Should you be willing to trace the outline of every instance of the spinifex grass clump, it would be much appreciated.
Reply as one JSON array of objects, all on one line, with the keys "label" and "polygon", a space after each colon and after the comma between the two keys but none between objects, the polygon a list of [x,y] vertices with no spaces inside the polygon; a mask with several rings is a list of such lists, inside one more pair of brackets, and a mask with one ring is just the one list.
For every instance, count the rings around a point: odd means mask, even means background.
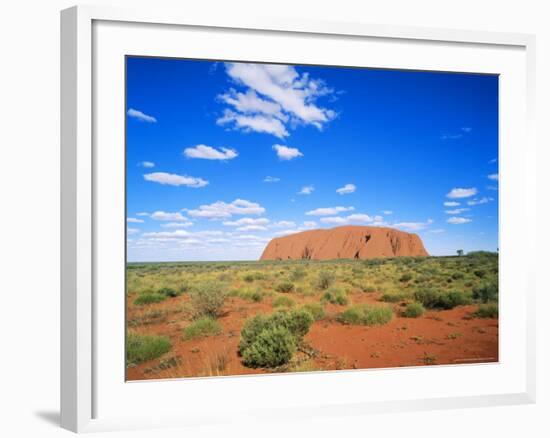
[{"label": "spinifex grass clump", "polygon": [[134,300],[134,304],[139,306],[151,304],[156,303],[163,301],[167,298],[166,295],[156,292],[145,292],[141,294]]},{"label": "spinifex grass clump", "polygon": [[222,308],[224,304],[227,295],[225,289],[224,284],[214,281],[210,281],[198,285],[190,292],[190,299],[194,315],[197,319],[203,316],[209,316],[213,318],[216,318],[221,315]]},{"label": "spinifex grass clump", "polygon": [[327,289],[333,284],[335,280],[335,276],[332,272],[328,271],[320,271],[318,276],[317,283],[317,287],[322,290],[326,290]]},{"label": "spinifex grass clump", "polygon": [[386,306],[374,306],[366,304],[362,304],[356,305],[350,307],[340,314],[337,318],[342,324],[375,326],[376,325],[383,325],[389,322],[393,317],[393,312],[391,308]]},{"label": "spinifex grass clump", "polygon": [[491,282],[485,283],[473,289],[473,298],[484,303],[487,303],[491,301],[498,301],[498,283],[495,281]]},{"label": "spinifex grass clump", "polygon": [[478,306],[478,310],[475,312],[475,316],[479,317],[480,318],[498,318],[499,312],[498,304],[493,302],[494,303],[481,304]]},{"label": "spinifex grass clump", "polygon": [[471,303],[471,298],[466,293],[457,291],[440,291],[433,289],[422,289],[416,291],[414,295],[415,300],[423,304],[426,308],[433,309],[451,309],[457,306]]},{"label": "spinifex grass clump", "polygon": [[221,327],[217,320],[211,317],[202,317],[193,322],[192,324],[184,329],[184,340],[188,340],[196,338],[216,335],[221,333]]},{"label": "spinifex grass clump", "polygon": [[322,299],[323,302],[328,302],[332,304],[344,305],[348,304],[349,301],[346,294],[342,289],[335,287],[331,287],[323,294]]},{"label": "spinifex grass clump", "polygon": [[315,303],[309,303],[302,306],[302,309],[311,314],[311,315],[314,319],[316,321],[322,320],[325,316],[325,312],[324,308],[321,304]]},{"label": "spinifex grass clump", "polygon": [[140,363],[157,358],[171,349],[171,344],[169,338],[162,336],[152,336],[129,333],[126,339],[126,361],[127,365]]},{"label": "spinifex grass clump", "polygon": [[247,320],[241,332],[241,339],[239,345],[239,353],[242,357],[244,366],[259,368],[265,367],[270,368],[282,365],[289,361],[313,322],[313,317],[307,312],[303,310],[276,312],[268,316],[261,314]]},{"label": "spinifex grass clump", "polygon": [[288,281],[282,281],[275,286],[275,290],[282,293],[289,293],[293,291],[294,289],[294,285],[292,282]]},{"label": "spinifex grass clump", "polygon": [[402,301],[408,298],[409,296],[410,295],[404,292],[387,292],[389,293],[384,293],[381,297],[381,301],[393,303]]},{"label": "spinifex grass clump", "polygon": [[291,298],[287,296],[278,296],[274,298],[272,303],[273,307],[285,307],[289,308],[294,306],[295,305],[295,301]]},{"label": "spinifex grass clump", "polygon": [[425,311],[425,310],[424,306],[420,303],[416,302],[411,302],[413,303],[408,303],[405,308],[402,312],[402,316],[404,317],[411,318],[417,318],[423,315]]}]

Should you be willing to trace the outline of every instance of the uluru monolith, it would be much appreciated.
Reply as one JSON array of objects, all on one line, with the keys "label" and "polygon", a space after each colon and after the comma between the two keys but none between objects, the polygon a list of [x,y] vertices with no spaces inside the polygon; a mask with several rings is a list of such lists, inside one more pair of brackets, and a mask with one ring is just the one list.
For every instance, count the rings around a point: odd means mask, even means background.
[{"label": "uluru monolith", "polygon": [[364,259],[406,256],[429,256],[419,235],[385,227],[359,226],[342,226],[329,229],[320,229],[304,231],[272,239],[265,248],[260,260],[318,260],[341,259]]}]

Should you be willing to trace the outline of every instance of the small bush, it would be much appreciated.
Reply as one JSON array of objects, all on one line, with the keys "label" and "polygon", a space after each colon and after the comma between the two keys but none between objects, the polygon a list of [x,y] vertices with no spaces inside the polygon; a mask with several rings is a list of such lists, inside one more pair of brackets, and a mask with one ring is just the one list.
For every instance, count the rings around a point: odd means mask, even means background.
[{"label": "small bush", "polygon": [[220,324],[216,320],[211,317],[203,317],[196,320],[189,326],[184,329],[184,340],[188,340],[196,338],[216,335],[221,333],[221,328]]},{"label": "small bush", "polygon": [[288,362],[313,322],[313,317],[305,310],[275,312],[268,316],[260,314],[246,321],[241,332],[241,339],[239,345],[239,353],[243,358],[244,365],[250,367],[274,367],[282,365]]},{"label": "small bush", "polygon": [[243,278],[243,279],[245,282],[249,282],[249,283],[254,281],[255,279],[254,275],[250,274],[246,274]]},{"label": "small bush", "polygon": [[212,281],[200,284],[191,291],[190,296],[191,305],[192,305],[195,317],[199,318],[203,316],[208,316],[216,318],[220,315],[227,294],[224,290],[222,283]]},{"label": "small bush", "polygon": [[324,293],[322,297],[322,301],[332,303],[330,304],[346,305],[349,301],[344,291],[341,289],[334,287],[332,287]]},{"label": "small bush", "polygon": [[322,320],[325,316],[325,312],[324,308],[321,304],[315,303],[308,303],[303,306],[302,309],[309,313],[313,318],[315,321]]},{"label": "small bush", "polygon": [[424,306],[421,303],[415,302],[407,304],[407,305],[402,313],[402,316],[409,318],[416,318],[421,316],[424,314],[425,310]]},{"label": "small bush", "polygon": [[401,292],[391,292],[389,293],[385,293],[381,296],[381,300],[385,302],[388,302],[393,303],[402,301],[408,298],[408,294]]},{"label": "small bush", "polygon": [[273,307],[285,307],[289,308],[294,306],[295,305],[295,301],[291,298],[287,296],[278,296],[274,298],[273,303],[272,302]]},{"label": "small bush", "polygon": [[293,291],[294,289],[294,285],[292,282],[288,281],[284,281],[279,283],[275,286],[275,290],[282,293],[289,293]]},{"label": "small bush", "polygon": [[302,267],[298,267],[292,272],[290,276],[293,281],[299,281],[306,277],[307,275],[307,271]]},{"label": "small bush", "polygon": [[326,290],[327,289],[333,284],[335,280],[335,276],[332,272],[328,271],[323,271],[319,272],[317,283],[317,287],[322,290]]},{"label": "small bush", "polygon": [[478,287],[473,290],[473,296],[474,300],[480,301],[484,303],[491,301],[498,301],[498,282],[492,282],[490,283],[486,283]]},{"label": "small bush", "polygon": [[453,273],[452,276],[451,276],[453,280],[459,280],[464,278],[464,274],[461,272],[457,272]]},{"label": "small bush", "polygon": [[164,287],[160,289],[159,288],[158,293],[165,295],[167,297],[176,297],[181,295],[181,292],[169,287]]},{"label": "small bush", "polygon": [[465,294],[458,291],[437,291],[433,289],[423,289],[415,292],[414,296],[415,300],[423,304],[426,308],[435,309],[451,309],[459,305],[464,305],[471,302],[470,298]]},{"label": "small bush", "polygon": [[360,288],[362,292],[367,293],[372,293],[376,291],[376,287],[373,286],[368,284],[363,284],[365,285],[360,285],[359,288]]},{"label": "small bush", "polygon": [[411,280],[412,279],[412,275],[409,273],[404,273],[399,279],[400,282],[407,282]]},{"label": "small bush", "polygon": [[131,333],[127,335],[126,342],[126,361],[127,365],[132,364],[137,364],[154,359],[171,350],[171,344],[169,338],[162,336],[150,336]]},{"label": "small bush", "polygon": [[143,293],[136,298],[134,302],[135,305],[144,305],[156,303],[163,301],[166,299],[166,295],[154,292],[145,292],[147,293]]},{"label": "small bush", "polygon": [[474,315],[480,318],[498,318],[499,313],[498,304],[496,303],[489,303],[485,304],[480,304],[477,310]]},{"label": "small bush", "polygon": [[366,326],[382,325],[388,323],[393,317],[393,312],[391,308],[386,306],[373,306],[365,304],[351,306],[343,312],[337,317],[338,321],[344,324],[357,325],[368,325]]}]

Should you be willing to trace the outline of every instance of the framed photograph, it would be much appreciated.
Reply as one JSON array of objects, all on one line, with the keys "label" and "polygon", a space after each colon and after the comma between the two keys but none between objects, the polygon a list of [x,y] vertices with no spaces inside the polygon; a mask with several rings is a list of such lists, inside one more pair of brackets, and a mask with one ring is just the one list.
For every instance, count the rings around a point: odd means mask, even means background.
[{"label": "framed photograph", "polygon": [[529,35],[270,19],[233,22],[184,14],[76,6],[62,12],[62,426],[75,432],[231,422],[247,418],[303,417],[534,402],[534,288],[532,256],[535,239],[535,148],[532,136],[534,38]]}]

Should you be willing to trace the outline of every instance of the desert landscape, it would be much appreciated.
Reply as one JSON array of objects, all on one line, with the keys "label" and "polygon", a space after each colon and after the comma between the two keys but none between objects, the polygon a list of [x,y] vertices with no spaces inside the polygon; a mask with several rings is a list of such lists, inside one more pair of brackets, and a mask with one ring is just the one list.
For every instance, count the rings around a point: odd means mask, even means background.
[{"label": "desert landscape", "polygon": [[[418,235],[381,227],[357,227],[309,231],[274,239],[265,248],[260,261],[228,262],[130,263],[127,269],[127,380],[354,369],[491,362],[498,362],[498,254],[488,252],[472,252],[463,256],[429,257]],[[339,253],[343,258],[330,258]]]}]

